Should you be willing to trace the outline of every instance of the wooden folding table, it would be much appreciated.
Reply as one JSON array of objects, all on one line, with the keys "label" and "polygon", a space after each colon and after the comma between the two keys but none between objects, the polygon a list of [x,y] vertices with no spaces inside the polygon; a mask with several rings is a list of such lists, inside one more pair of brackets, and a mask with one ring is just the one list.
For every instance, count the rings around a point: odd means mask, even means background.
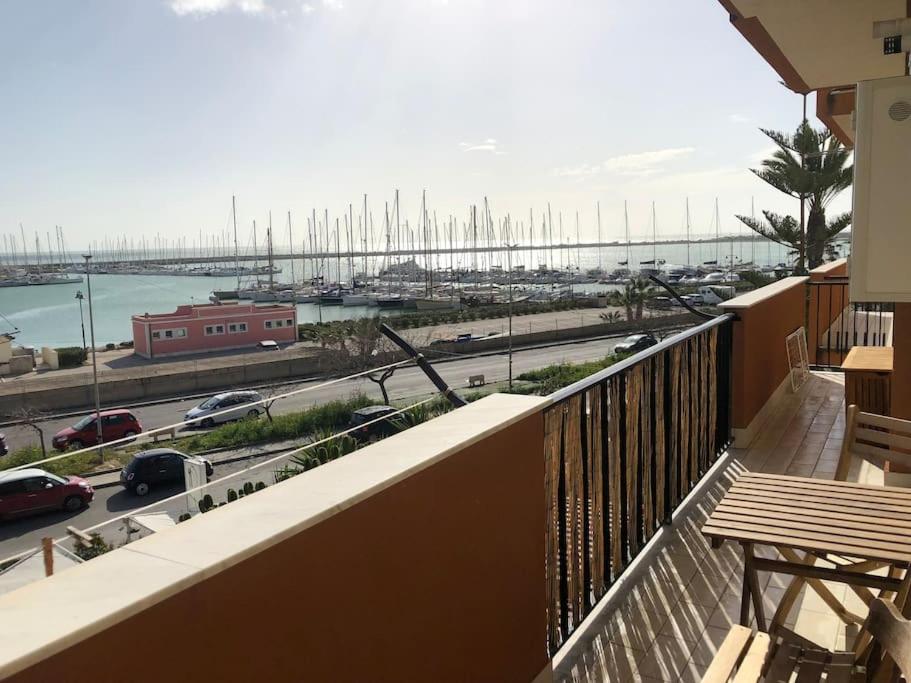
[{"label": "wooden folding table", "polygon": [[[846,623],[862,623],[862,617],[852,613],[826,588],[823,579],[845,583],[867,604],[874,598],[871,588],[886,592],[897,592],[903,583],[902,576],[911,564],[911,490],[809,478],[745,472],[732,485],[702,528],[715,548],[728,539],[742,545],[744,553],[744,571],[740,623],[748,626],[751,600],[760,631],[767,631],[757,575],[758,571],[778,572],[799,577],[788,589],[773,619],[773,624],[781,625],[804,583],[808,583]],[[758,556],[753,552],[756,544],[774,547],[783,559],[772,559]],[[870,572],[889,567],[887,576],[874,575]],[[817,566],[819,559],[832,563],[835,567]]]}]

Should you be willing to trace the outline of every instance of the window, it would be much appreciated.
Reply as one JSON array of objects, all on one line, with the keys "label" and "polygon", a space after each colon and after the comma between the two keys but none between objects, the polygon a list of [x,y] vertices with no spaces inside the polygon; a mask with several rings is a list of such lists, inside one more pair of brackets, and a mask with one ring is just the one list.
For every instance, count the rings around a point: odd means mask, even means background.
[{"label": "window", "polygon": [[187,336],[187,332],[186,328],[175,328],[169,329],[154,330],[151,335],[153,340],[169,340],[183,338]]},{"label": "window", "polygon": [[246,322],[242,322],[240,323],[230,323],[228,326],[228,332],[231,334],[242,333],[246,333],[248,328]]},{"label": "window", "polygon": [[25,480],[24,483],[26,492],[36,492],[44,490],[49,482],[43,477],[34,477]]},{"label": "window", "polygon": [[19,480],[0,484],[0,496],[4,496],[17,494],[25,492],[25,480]]},{"label": "window", "polygon": [[266,320],[265,323],[265,329],[275,329],[284,327],[286,321],[282,320]]},{"label": "window", "polygon": [[122,415],[112,415],[108,416],[103,416],[102,421],[103,425],[115,425],[120,424],[125,421]]},{"label": "window", "polygon": [[289,327],[289,328],[294,326],[294,322],[293,319],[289,319],[285,321],[286,326]]},{"label": "window", "polygon": [[205,328],[205,336],[219,335],[224,334],[225,330],[224,325],[219,324],[217,325],[207,325]]}]

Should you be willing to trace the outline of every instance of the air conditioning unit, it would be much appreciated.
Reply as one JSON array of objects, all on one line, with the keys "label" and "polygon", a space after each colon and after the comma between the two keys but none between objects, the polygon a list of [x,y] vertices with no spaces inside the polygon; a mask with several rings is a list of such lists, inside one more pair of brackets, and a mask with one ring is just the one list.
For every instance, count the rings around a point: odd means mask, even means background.
[{"label": "air conditioning unit", "polygon": [[856,302],[911,302],[911,77],[904,76],[857,83],[856,98],[855,162],[853,194],[852,248],[850,263],[850,299]]}]

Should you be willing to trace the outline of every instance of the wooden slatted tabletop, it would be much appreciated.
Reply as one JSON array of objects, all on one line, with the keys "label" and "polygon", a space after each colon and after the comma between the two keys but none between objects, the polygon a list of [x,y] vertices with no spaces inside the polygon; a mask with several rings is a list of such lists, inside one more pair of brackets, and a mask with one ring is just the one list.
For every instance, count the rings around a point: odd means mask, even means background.
[{"label": "wooden slatted tabletop", "polygon": [[911,563],[911,489],[875,486],[845,482],[757,473],[744,473],[735,481],[704,525],[702,532],[712,539],[785,547],[816,553],[828,553],[868,560],[879,560],[899,564]]}]

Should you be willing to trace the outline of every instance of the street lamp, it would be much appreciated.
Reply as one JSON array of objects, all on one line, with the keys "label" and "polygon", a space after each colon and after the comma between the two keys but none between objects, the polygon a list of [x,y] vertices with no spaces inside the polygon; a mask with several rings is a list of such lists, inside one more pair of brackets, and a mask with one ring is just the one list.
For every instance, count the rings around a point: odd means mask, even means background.
[{"label": "street lamp", "polygon": [[79,302],[80,313],[81,329],[83,346],[84,356],[86,355],[86,345],[85,330],[83,310],[83,302],[84,296],[80,289],[76,293],[75,297]]},{"label": "street lamp", "polygon": [[99,446],[99,454],[102,462],[104,461],[102,428],[100,410],[100,398],[98,380],[93,318],[92,299],[90,273],[90,261],[92,257],[89,253],[82,256],[85,260],[85,269],[87,285],[89,317],[90,321],[90,335],[92,350],[92,362],[95,406],[97,439]]}]

